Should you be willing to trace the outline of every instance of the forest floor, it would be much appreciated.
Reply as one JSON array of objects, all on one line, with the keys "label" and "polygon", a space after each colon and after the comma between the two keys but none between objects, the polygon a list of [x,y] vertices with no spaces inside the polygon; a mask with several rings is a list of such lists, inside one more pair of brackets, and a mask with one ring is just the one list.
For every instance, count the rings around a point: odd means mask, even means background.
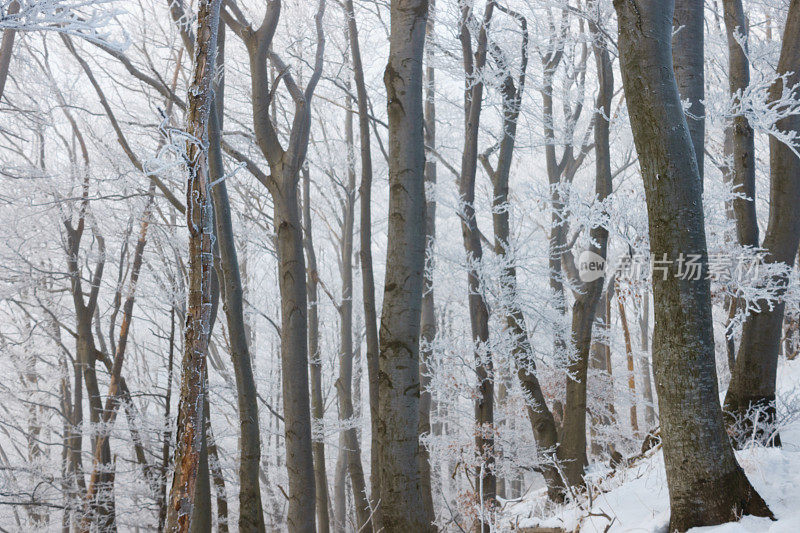
[{"label": "forest floor", "polygon": [[[576,501],[555,510],[546,511],[545,495],[542,490],[531,493],[516,503],[507,502],[500,529],[552,528],[569,532],[578,530],[582,533],[625,532],[666,533],[669,519],[669,500],[662,455],[660,447],[629,466],[612,472],[608,467],[597,466],[589,476],[592,497],[580,496]],[[776,521],[748,516],[737,522],[690,530],[696,533],[793,533],[800,531],[800,423],[797,414],[800,409],[800,401],[791,401],[784,409],[787,421],[780,429],[783,448],[767,448],[755,445],[735,453],[751,482],[766,501],[776,517]],[[782,362],[778,372],[778,396],[795,400],[800,389],[800,360]],[[548,515],[547,519],[535,518]]]}]

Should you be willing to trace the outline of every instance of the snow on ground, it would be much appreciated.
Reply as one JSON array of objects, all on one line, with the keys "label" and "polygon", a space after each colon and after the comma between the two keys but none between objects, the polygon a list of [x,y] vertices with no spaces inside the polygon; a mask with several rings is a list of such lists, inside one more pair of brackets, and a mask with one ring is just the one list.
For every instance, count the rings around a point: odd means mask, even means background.
[{"label": "snow on ground", "polygon": [[[564,529],[569,532],[580,528],[581,533],[603,533],[610,524],[609,532],[667,533],[669,514],[669,502],[662,453],[659,449],[629,468],[621,469],[610,477],[606,468],[587,476],[601,490],[594,490],[593,502],[582,501],[581,505],[573,504],[558,509],[555,513],[543,511],[545,497],[543,491],[536,491],[517,503],[508,503],[503,514],[502,530],[539,526]],[[781,429],[782,449],[754,447],[737,452],[737,457],[751,482],[769,505],[777,520],[747,516],[739,522],[693,529],[692,533],[800,533],[800,421],[796,421]],[[785,393],[791,397],[800,385],[800,360],[782,363],[778,375],[778,394]]]}]

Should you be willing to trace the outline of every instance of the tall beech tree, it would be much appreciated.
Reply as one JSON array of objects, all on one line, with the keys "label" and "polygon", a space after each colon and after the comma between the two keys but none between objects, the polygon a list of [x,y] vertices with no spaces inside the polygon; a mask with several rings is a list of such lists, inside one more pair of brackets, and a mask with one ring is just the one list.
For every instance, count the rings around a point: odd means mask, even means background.
[{"label": "tall beech tree", "polygon": [[[286,467],[289,474],[289,507],[287,520],[290,532],[306,532],[315,530],[315,479],[312,454],[311,419],[309,394],[307,293],[302,223],[298,195],[300,174],[307,153],[311,123],[311,101],[322,73],[324,48],[323,18],[326,5],[325,0],[320,0],[314,19],[317,40],[312,73],[304,89],[298,85],[288,67],[271,47],[282,9],[281,0],[271,0],[267,4],[261,24],[255,29],[234,3],[227,4],[223,13],[226,23],[244,42],[249,57],[253,126],[256,143],[269,165],[271,174],[256,173],[259,180],[268,190],[273,200],[281,306],[281,367],[286,449]],[[291,96],[295,107],[290,129],[288,145],[284,148],[271,112],[275,87],[269,87],[268,61],[281,72],[281,78],[274,83],[282,82]],[[250,168],[257,165],[249,160],[244,163]]]},{"label": "tall beech tree", "polygon": [[[620,64],[630,119],[643,177],[647,204],[651,253],[668,261],[665,274],[654,274],[655,327],[652,345],[655,378],[660,410],[661,431],[671,508],[669,530],[684,531],[692,527],[717,524],[736,519],[744,513],[760,516],[772,516],[767,505],[751,485],[735,458],[723,422],[715,367],[711,307],[710,283],[706,275],[708,258],[705,234],[701,181],[690,133],[682,108],[672,65],[672,26],[674,1],[614,0],[618,16]],[[699,255],[703,266],[697,279],[678,278],[677,261],[681,255]]]},{"label": "tall beech tree", "polygon": [[422,67],[428,9],[428,0],[391,0],[389,59],[384,75],[387,97],[389,140],[389,201],[387,263],[393,265],[386,272],[380,330],[378,430],[376,443],[379,447],[380,505],[382,509],[382,526],[387,533],[415,531],[426,531],[431,528],[424,509],[418,464],[420,449],[418,430],[419,418],[419,355],[421,308],[425,255],[425,199],[424,176],[425,159]]}]

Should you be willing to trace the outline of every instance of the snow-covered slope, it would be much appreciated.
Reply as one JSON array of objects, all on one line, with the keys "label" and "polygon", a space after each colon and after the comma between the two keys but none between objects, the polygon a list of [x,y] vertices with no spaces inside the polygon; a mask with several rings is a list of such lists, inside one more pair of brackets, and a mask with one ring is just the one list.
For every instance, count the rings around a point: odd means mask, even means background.
[{"label": "snow-covered slope", "polygon": [[[659,449],[629,468],[621,469],[609,477],[607,470],[588,477],[596,483],[591,502],[585,500],[559,509],[547,519],[536,518],[543,516],[544,494],[540,491],[530,495],[518,503],[506,505],[501,529],[506,530],[536,526],[558,528],[570,531],[580,528],[581,533],[623,532],[666,533],[669,517],[669,500],[663,462],[663,455]],[[737,458],[754,486],[768,503],[777,520],[746,516],[739,522],[693,529],[694,533],[800,533],[800,422],[796,421],[780,429],[783,449],[753,447],[737,452]],[[800,360],[782,363],[779,369],[778,384],[779,395],[795,397],[794,393],[800,386]]]}]

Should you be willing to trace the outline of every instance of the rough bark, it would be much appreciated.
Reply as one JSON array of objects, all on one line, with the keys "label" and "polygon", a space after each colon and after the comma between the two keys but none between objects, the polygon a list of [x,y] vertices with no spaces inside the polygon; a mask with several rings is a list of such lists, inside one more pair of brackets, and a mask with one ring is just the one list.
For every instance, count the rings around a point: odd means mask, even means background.
[{"label": "rough bark", "polygon": [[387,97],[389,129],[389,197],[387,263],[392,266],[386,270],[379,342],[379,393],[377,443],[379,449],[380,503],[383,513],[383,527],[386,532],[426,531],[430,526],[427,522],[420,488],[419,463],[419,349],[421,308],[425,247],[424,223],[425,209],[424,178],[425,154],[424,150],[422,90],[422,65],[428,5],[427,0],[391,0],[391,10],[389,59],[384,75]]},{"label": "rough bark", "polygon": [[198,7],[198,27],[194,53],[192,82],[188,94],[187,129],[190,139],[186,145],[188,173],[186,201],[189,236],[189,279],[184,348],[182,384],[178,418],[175,469],[169,500],[166,530],[172,532],[189,532],[202,521],[200,514],[207,514],[200,506],[198,496],[207,492],[197,482],[209,478],[200,471],[208,469],[205,433],[206,415],[204,405],[207,388],[207,371],[206,360],[210,322],[211,237],[213,224],[209,194],[208,141],[208,123],[212,106],[217,33],[221,0],[202,0]]},{"label": "rough bark", "polygon": [[[780,301],[771,308],[767,302],[759,302],[761,310],[750,315],[744,324],[741,341],[725,402],[725,408],[731,419],[742,416],[752,407],[765,409],[767,425],[775,421],[775,393],[778,357],[786,302]],[[766,251],[765,261],[769,263],[783,263],[793,266],[800,241],[800,211],[796,208],[800,197],[800,160],[789,146],[771,136],[770,141],[770,208],[768,224],[762,246]],[[785,84],[779,77],[770,89],[768,98],[773,102],[781,98],[784,91],[790,86],[793,98],[800,98],[800,91],[796,87],[800,80],[800,0],[792,0],[787,17],[782,48],[777,70],[778,75],[787,75]],[[784,118],[776,123],[777,129],[786,132],[800,132],[800,113]],[[763,427],[747,428],[749,434],[762,434]],[[777,432],[768,442],[780,446],[780,437]],[[787,285],[788,280],[783,277],[773,280],[783,288]]]},{"label": "rough bark", "polygon": [[[653,2],[614,0],[619,22],[619,43],[621,69],[633,133],[644,181],[648,212],[651,253],[670,260],[666,275],[654,275],[655,327],[653,342],[653,362],[659,403],[664,455],[671,507],[670,530],[684,531],[692,527],[710,525],[736,520],[742,513],[771,516],[766,504],[752,487],[735,458],[724,427],[716,377],[710,296],[700,174],[673,73],[671,44],[674,1]],[[676,261],[681,255],[699,255],[703,267],[697,280],[677,278]]]}]

